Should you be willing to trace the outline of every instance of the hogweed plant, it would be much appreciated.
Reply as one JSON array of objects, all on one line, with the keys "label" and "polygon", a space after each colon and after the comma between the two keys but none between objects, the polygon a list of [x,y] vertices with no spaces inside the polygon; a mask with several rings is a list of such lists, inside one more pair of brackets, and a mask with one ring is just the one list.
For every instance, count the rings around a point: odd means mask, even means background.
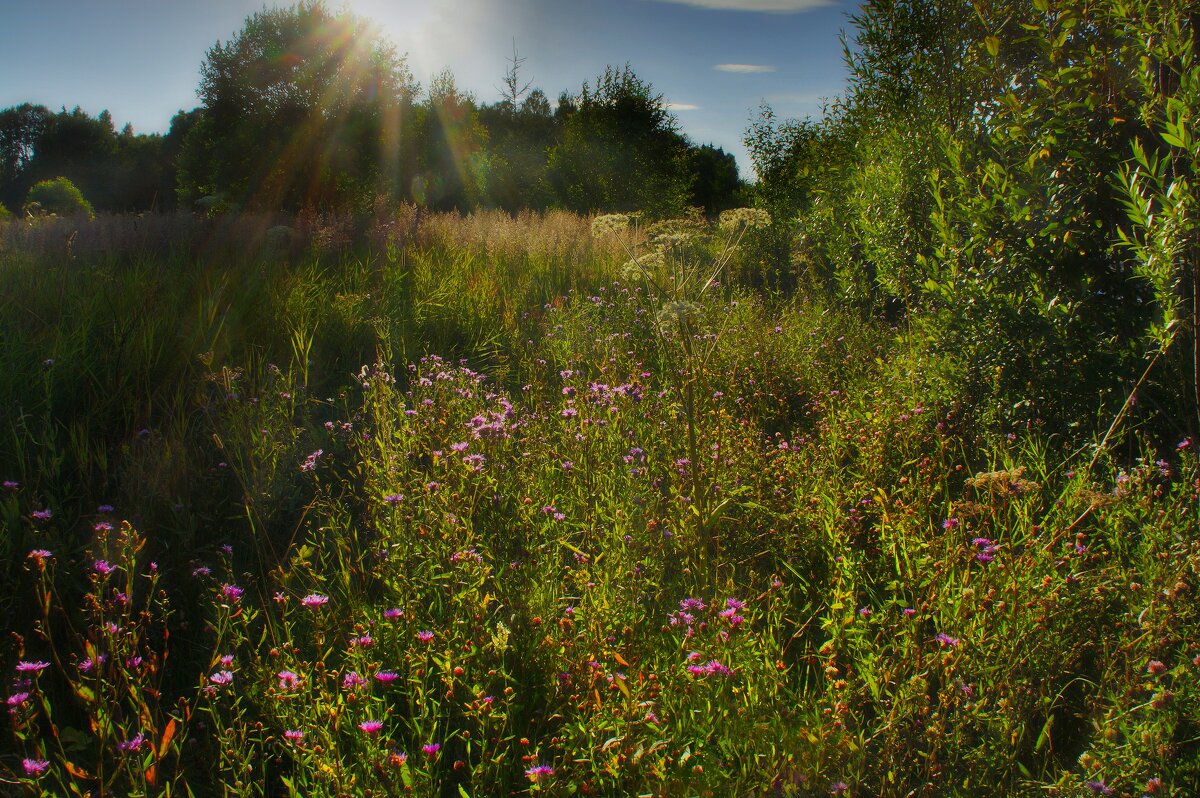
[{"label": "hogweed plant", "polygon": [[728,305],[718,310],[713,304],[714,294],[723,287],[720,281],[747,230],[769,224],[769,217],[762,211],[744,208],[724,213],[716,236],[704,225],[691,220],[674,220],[653,225],[649,230],[650,251],[630,259],[621,270],[625,278],[645,286],[649,299],[658,306],[655,330],[664,360],[663,369],[678,399],[686,435],[686,458],[678,459],[690,488],[690,507],[695,538],[714,563],[721,553],[717,530],[722,512],[731,499],[716,495],[713,489],[716,482],[715,468],[723,455],[715,441],[707,450],[705,428],[713,395],[710,376],[711,363],[731,318]]}]

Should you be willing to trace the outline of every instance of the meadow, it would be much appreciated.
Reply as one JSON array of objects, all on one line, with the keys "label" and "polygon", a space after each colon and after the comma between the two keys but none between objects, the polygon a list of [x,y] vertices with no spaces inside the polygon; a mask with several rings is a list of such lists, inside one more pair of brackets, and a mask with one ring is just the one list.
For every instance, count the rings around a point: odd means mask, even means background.
[{"label": "meadow", "polygon": [[865,312],[814,291],[772,291],[773,251],[759,211],[652,223],[625,216],[434,214],[403,206],[362,217],[280,219],[154,215],[0,222],[0,532],[7,687],[0,793],[47,796],[498,796],[502,795],[741,796],[1188,796],[1200,785],[1200,528],[1196,442],[1140,403],[1109,402],[1084,425],[1060,429],[983,401],[908,316]]}]

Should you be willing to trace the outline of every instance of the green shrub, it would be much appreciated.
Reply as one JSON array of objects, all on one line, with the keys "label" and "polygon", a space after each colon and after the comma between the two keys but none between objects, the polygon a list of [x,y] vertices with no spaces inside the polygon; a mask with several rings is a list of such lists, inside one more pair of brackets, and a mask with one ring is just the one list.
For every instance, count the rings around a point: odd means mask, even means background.
[{"label": "green shrub", "polygon": [[11,212],[2,204],[0,204],[0,221],[10,220],[12,216]]},{"label": "green shrub", "polygon": [[94,216],[93,208],[76,186],[65,176],[36,183],[29,191],[26,201],[27,208],[33,205],[45,213],[52,213],[63,216],[87,215],[89,218]]}]

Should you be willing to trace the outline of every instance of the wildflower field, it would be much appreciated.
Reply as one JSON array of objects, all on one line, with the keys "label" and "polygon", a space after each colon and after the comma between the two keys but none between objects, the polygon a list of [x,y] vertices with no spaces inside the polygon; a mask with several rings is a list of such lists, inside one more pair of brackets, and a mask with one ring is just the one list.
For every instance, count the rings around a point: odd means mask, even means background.
[{"label": "wildflower field", "polygon": [[5,702],[0,794],[51,796],[441,796],[1194,795],[1200,780],[1200,529],[1196,445],[1144,401],[1067,431],[988,403],[911,319],[867,315],[801,290],[786,297],[761,288],[770,250],[756,212],[727,213],[725,225],[569,215],[424,215],[405,209],[370,221],[323,219],[280,243],[265,221],[160,216],[0,223],[0,524]]}]

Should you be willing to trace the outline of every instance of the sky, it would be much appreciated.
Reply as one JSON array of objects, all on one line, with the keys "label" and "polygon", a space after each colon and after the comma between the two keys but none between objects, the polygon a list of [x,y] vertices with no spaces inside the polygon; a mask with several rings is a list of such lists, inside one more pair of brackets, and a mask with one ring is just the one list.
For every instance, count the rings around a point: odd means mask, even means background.
[{"label": "sky", "polygon": [[[750,121],[764,101],[781,117],[820,116],[822,99],[839,95],[846,79],[839,33],[848,27],[847,15],[857,8],[851,0],[327,0],[331,8],[344,8],[374,21],[406,58],[417,80],[427,87],[432,76],[449,67],[459,85],[482,103],[495,102],[515,44],[522,59],[521,78],[544,90],[553,103],[562,90],[577,92],[584,81],[593,82],[607,65],[629,66],[661,93],[678,119],[682,132],[697,144],[715,144],[736,155],[743,177],[753,176],[742,138]],[[118,128],[128,122],[140,133],[165,132],[175,111],[198,106],[199,69],[209,48],[236,35],[248,16],[264,8],[264,0],[0,0],[0,108],[28,102],[70,109],[77,105],[92,115],[109,109]]]}]

